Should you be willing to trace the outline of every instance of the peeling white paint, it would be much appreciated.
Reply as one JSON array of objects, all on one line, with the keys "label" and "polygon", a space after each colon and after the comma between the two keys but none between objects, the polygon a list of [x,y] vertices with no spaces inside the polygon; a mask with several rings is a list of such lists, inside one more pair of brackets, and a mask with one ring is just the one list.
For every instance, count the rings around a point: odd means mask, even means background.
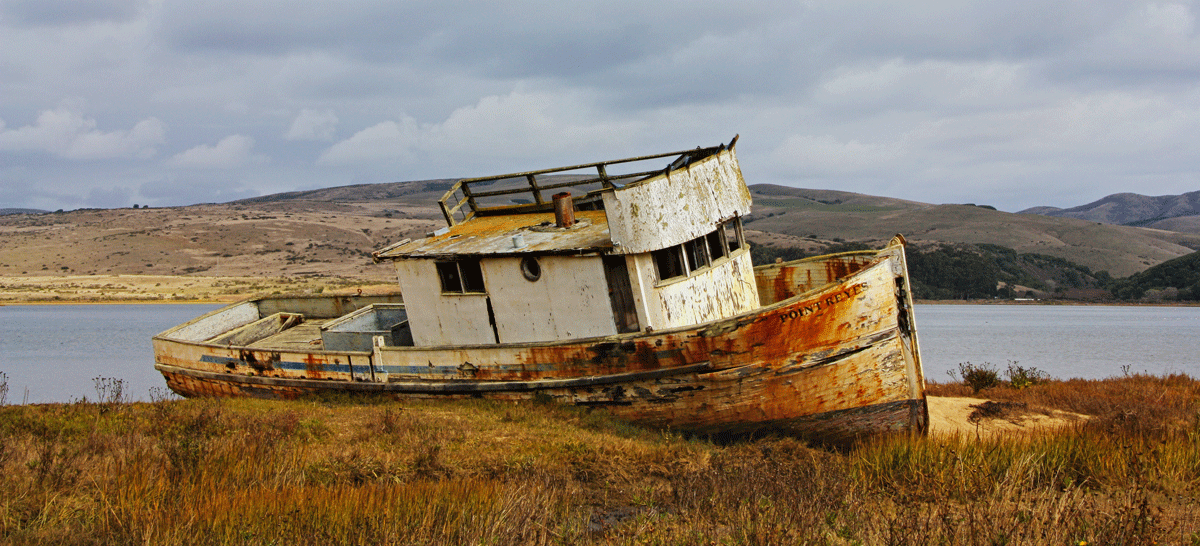
[{"label": "peeling white paint", "polygon": [[244,302],[239,304],[225,308],[213,314],[207,315],[166,332],[163,337],[185,341],[204,341],[217,335],[248,324],[260,318],[258,308],[254,303]]},{"label": "peeling white paint", "polygon": [[611,239],[617,252],[628,254],[649,252],[685,242],[715,230],[721,222],[734,216],[744,215],[749,212],[752,200],[737,163],[736,155],[732,149],[725,153],[715,154],[684,167],[603,195]]},{"label": "peeling white paint", "polygon": [[659,285],[650,255],[638,255],[635,278],[630,279],[634,286],[634,293],[643,300],[639,305],[639,319],[656,330],[704,323],[729,317],[756,309],[760,306],[757,288],[749,252],[744,250],[735,253],[728,259],[719,260],[711,266],[694,272],[686,278],[675,280]]}]

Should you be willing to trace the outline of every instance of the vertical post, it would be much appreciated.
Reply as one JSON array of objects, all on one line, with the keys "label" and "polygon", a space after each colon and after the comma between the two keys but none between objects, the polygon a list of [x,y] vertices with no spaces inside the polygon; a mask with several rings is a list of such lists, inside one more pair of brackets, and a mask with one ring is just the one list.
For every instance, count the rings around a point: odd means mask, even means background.
[{"label": "vertical post", "polygon": [[478,213],[478,208],[475,199],[470,190],[468,184],[462,183],[461,189],[467,201],[470,206],[472,213]]},{"label": "vertical post", "polygon": [[539,204],[543,204],[544,200],[541,195],[539,186],[537,184],[536,178],[534,174],[528,174],[526,176],[532,191],[535,203]]},{"label": "vertical post", "polygon": [[597,169],[599,177],[603,186],[610,189],[615,187],[607,175],[604,162],[597,165]]},{"label": "vertical post", "polygon": [[452,215],[446,205],[445,201],[439,201],[439,205],[442,212],[449,227],[453,227],[456,223]]}]

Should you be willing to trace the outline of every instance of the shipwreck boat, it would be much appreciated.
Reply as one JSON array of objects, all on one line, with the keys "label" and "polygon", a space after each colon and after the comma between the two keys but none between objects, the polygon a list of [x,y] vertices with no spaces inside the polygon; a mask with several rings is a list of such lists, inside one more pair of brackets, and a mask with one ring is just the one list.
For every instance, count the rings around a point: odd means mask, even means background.
[{"label": "shipwreck boat", "polygon": [[[736,137],[729,145],[457,182],[439,202],[448,225],[422,239],[402,241],[374,253],[376,260],[395,263],[400,293],[389,295],[266,296],[233,304],[154,336],[155,365],[179,395],[290,398],[321,392],[373,393],[402,399],[472,397],[515,400],[539,397],[606,410],[636,423],[704,435],[741,434],[769,430],[837,444],[888,431],[925,432],[927,421],[924,383],[902,238],[898,236],[883,250],[850,252],[753,267],[741,224],[752,203],[735,156]],[[665,168],[617,175],[609,171],[674,157]],[[564,176],[582,169],[593,174]]]}]

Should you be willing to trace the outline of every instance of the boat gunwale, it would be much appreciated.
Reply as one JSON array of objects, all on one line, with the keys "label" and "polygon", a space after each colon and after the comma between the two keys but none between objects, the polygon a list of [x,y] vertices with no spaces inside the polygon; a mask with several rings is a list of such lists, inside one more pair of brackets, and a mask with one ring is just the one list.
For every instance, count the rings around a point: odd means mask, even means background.
[{"label": "boat gunwale", "polygon": [[[274,377],[258,375],[246,375],[193,369],[174,365],[157,363],[153,366],[161,373],[172,373],[212,381],[229,381],[246,384],[303,388],[318,388],[322,385],[336,386],[340,390],[353,390],[382,393],[391,392],[444,394],[465,393],[522,392],[555,389],[588,387],[662,378],[693,373],[701,373],[713,371],[710,360],[683,366],[659,368],[612,374],[530,380],[498,380],[482,381],[470,379],[391,382],[365,381],[353,381],[342,379],[321,379]],[[347,384],[356,386],[347,388]]]}]

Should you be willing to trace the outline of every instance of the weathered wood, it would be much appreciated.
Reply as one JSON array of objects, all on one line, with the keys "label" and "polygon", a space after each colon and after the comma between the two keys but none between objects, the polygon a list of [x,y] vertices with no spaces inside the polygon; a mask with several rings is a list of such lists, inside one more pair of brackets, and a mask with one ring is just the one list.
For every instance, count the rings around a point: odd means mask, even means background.
[{"label": "weathered wood", "polygon": [[621,253],[630,254],[649,252],[694,239],[712,231],[724,220],[749,213],[752,200],[741,174],[734,151],[730,149],[725,152],[702,158],[678,169],[630,184],[619,190],[601,194],[605,204],[612,240]]}]

